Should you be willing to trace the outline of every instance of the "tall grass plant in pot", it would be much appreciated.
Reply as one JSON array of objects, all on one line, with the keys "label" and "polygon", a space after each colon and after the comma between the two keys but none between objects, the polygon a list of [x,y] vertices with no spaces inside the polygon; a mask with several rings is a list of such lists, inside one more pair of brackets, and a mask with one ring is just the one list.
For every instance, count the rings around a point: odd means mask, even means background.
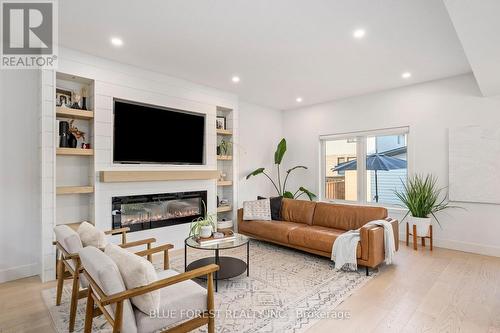
[{"label": "tall grass plant in pot", "polygon": [[408,178],[407,182],[402,181],[403,187],[402,191],[395,191],[396,195],[408,211],[403,219],[407,217],[409,224],[417,225],[417,236],[421,237],[428,236],[429,228],[433,217],[440,226],[440,222],[436,215],[436,213],[452,207],[447,199],[447,194],[443,193],[445,189],[437,187],[437,178],[432,175],[422,175],[416,174]]}]

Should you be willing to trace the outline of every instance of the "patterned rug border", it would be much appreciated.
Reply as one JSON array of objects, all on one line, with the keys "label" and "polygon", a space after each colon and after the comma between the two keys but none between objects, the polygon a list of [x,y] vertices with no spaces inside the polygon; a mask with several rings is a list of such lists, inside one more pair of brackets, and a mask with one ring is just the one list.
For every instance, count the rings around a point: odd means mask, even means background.
[{"label": "patterned rug border", "polygon": [[[236,329],[230,329],[231,325],[220,327],[217,323],[224,326],[224,322],[216,321],[216,332],[222,333],[239,331],[248,333],[263,332],[284,332],[303,333],[325,318],[319,315],[323,312],[333,312],[350,297],[374,278],[378,276],[378,272],[373,272],[369,277],[359,271],[350,273],[331,271],[331,273],[345,279],[347,277],[350,283],[347,287],[342,285],[333,292],[327,287],[336,286],[336,279],[330,284],[319,284],[311,290],[300,295],[296,299],[277,310],[297,314],[297,306],[313,303],[302,312],[303,317],[289,316],[284,323],[281,318],[256,319],[252,325],[242,330]],[[70,293],[70,285],[67,280],[64,287],[62,303],[60,307],[55,306],[55,288],[48,288],[41,291],[43,301],[51,317],[53,326],[58,333],[67,332],[67,322]],[[313,262],[318,261],[323,264],[321,257],[296,250],[263,242],[252,240],[251,248],[256,248],[260,251],[270,250],[293,259],[300,258]],[[78,309],[75,332],[83,332],[84,318],[86,299],[80,299]],[[93,332],[104,333],[111,332],[109,326],[101,316],[94,319]],[[184,254],[175,254],[171,259],[172,270],[183,272]],[[323,302],[308,302],[312,295],[324,293],[326,287],[327,299]],[[217,305],[217,300],[225,297],[224,290],[220,290],[215,299]],[[258,263],[250,263],[250,278],[252,278],[252,273]],[[241,276],[227,281],[236,282],[247,277]],[[190,259],[193,260],[203,256],[189,254]],[[252,294],[255,290],[246,290],[245,296],[250,298],[247,294]],[[273,281],[262,280],[261,283],[267,283],[270,287]],[[349,309],[340,309],[339,312],[349,312]],[[292,292],[284,288],[280,293]],[[259,282],[259,277],[253,277],[254,281]],[[203,328],[195,332],[207,332]],[[245,311],[245,308],[232,311]],[[179,266],[182,262],[181,270]],[[230,289],[227,294],[231,293]]]}]

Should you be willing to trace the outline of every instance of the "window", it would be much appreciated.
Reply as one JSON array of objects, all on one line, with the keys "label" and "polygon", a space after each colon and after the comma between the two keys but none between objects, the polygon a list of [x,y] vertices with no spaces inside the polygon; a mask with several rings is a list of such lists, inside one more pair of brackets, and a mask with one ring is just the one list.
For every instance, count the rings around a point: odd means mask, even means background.
[{"label": "window", "polygon": [[325,167],[325,197],[329,199],[334,199],[356,201],[357,199],[357,168],[356,163],[350,163],[353,165],[349,166],[346,161],[349,157],[354,159],[357,155],[357,143],[355,139],[351,138],[347,138],[345,139],[333,140],[325,141],[324,147],[326,152],[324,169]]},{"label": "window", "polygon": [[322,165],[322,199],[329,200],[342,200],[363,203],[376,203],[388,205],[395,205],[400,203],[393,191],[402,189],[402,181],[406,182],[408,171],[407,138],[408,128],[399,128],[397,129],[351,133],[352,134],[325,136],[321,137]]}]

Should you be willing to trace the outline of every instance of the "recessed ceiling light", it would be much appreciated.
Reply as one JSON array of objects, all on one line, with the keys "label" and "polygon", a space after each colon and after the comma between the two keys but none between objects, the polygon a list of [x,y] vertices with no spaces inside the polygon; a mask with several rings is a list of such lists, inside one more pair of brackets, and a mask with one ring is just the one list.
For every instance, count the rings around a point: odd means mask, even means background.
[{"label": "recessed ceiling light", "polygon": [[115,37],[114,37],[110,39],[112,40],[111,41],[112,45],[119,47],[123,45],[123,40],[119,38]]},{"label": "recessed ceiling light", "polygon": [[363,29],[356,29],[353,33],[353,37],[357,39],[360,39],[364,37],[366,33],[367,32]]},{"label": "recessed ceiling light", "polygon": [[233,76],[232,78],[232,82],[235,83],[239,83],[240,82],[240,78],[237,76]]},{"label": "recessed ceiling light", "polygon": [[404,79],[407,79],[411,77],[413,75],[409,72],[406,72],[402,73],[401,77]]},{"label": "recessed ceiling light", "polygon": [[304,100],[300,97],[297,97],[296,100],[296,102],[300,103]]}]

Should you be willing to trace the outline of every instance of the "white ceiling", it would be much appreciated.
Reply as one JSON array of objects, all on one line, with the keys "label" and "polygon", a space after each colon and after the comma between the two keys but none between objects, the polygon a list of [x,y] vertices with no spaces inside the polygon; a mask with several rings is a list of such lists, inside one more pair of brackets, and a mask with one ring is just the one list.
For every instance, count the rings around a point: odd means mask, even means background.
[{"label": "white ceiling", "polygon": [[[139,1],[107,0],[59,0],[60,43],[64,46],[235,93],[243,100],[280,109],[286,109],[455,75],[471,71],[470,67],[442,0],[188,0],[146,0]],[[357,28],[366,28],[366,36],[361,40],[353,39],[352,32]],[[120,36],[125,43],[120,49],[110,45],[111,36]],[[414,75],[408,80],[402,80],[401,73],[409,70]],[[230,81],[233,74],[241,76],[241,82],[236,85]],[[299,105],[294,99],[300,95],[304,101]]]},{"label": "white ceiling", "polygon": [[500,0],[444,0],[445,3],[460,40],[473,70],[482,93],[486,96],[500,95]]}]

